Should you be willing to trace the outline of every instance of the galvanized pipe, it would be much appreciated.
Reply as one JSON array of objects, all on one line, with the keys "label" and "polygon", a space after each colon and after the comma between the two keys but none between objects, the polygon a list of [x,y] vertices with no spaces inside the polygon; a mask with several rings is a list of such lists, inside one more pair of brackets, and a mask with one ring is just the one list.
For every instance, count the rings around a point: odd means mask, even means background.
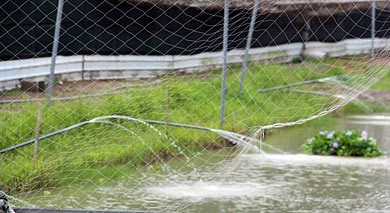
[{"label": "galvanized pipe", "polygon": [[146,122],[150,124],[166,125],[178,127],[194,129],[200,130],[211,131],[214,129],[206,127],[191,125],[176,123],[167,123],[162,121],[150,120],[143,120]]},{"label": "galvanized pipe", "polygon": [[375,46],[376,28],[376,4],[375,0],[372,0],[371,15],[371,71],[374,72],[375,66]]},{"label": "galvanized pipe", "polygon": [[227,65],[227,61],[228,41],[228,35],[229,15],[229,0],[225,0],[224,3],[224,17],[223,36],[223,63],[221,92],[221,102],[220,121],[220,126],[223,126],[224,122],[225,103],[226,93],[226,85]]},{"label": "galvanized pipe", "polygon": [[[208,131],[212,131],[213,129],[211,128],[198,126],[190,125],[175,123],[168,123],[163,121],[149,120],[142,120],[147,123],[154,124],[162,125],[166,125],[178,127],[194,129]],[[49,134],[39,137],[39,141],[41,141],[57,135],[62,134],[73,129],[81,127],[91,123],[91,121],[86,121],[81,123],[65,128]],[[33,144],[36,140],[34,139],[2,150],[0,150],[0,154],[4,154],[17,149]]]},{"label": "galvanized pipe", "polygon": [[256,92],[268,92],[272,91],[277,90],[288,88],[295,87],[308,84],[319,83],[324,82],[335,79],[339,76],[334,76],[336,77],[331,77],[319,79],[316,79],[304,81],[297,83],[285,85],[280,86],[266,89],[259,90]]},{"label": "galvanized pipe", "polygon": [[255,4],[253,8],[252,13],[250,25],[247,39],[245,52],[244,59],[242,66],[242,68],[240,80],[240,84],[238,96],[239,97],[241,96],[244,85],[245,74],[247,69],[248,58],[249,50],[250,49],[252,40],[253,34],[256,18],[257,13],[258,9],[259,1],[261,0],[255,0]]},{"label": "galvanized pipe", "polygon": [[[43,136],[39,137],[39,141],[41,141],[45,139],[47,139],[56,135],[58,135],[66,132],[70,130],[84,126],[88,124],[89,122],[90,121],[86,121],[63,129],[57,131]],[[0,150],[0,154],[4,154],[11,151],[18,149],[31,144],[35,143],[36,140],[34,139],[11,147],[3,150]]]},{"label": "galvanized pipe", "polygon": [[62,16],[63,10],[64,0],[59,0],[58,3],[57,15],[56,20],[55,31],[53,43],[52,53],[51,60],[50,73],[48,85],[47,98],[47,106],[50,106],[51,102],[52,93],[53,93],[54,80],[54,76],[56,60],[58,49],[59,41],[61,26]]}]

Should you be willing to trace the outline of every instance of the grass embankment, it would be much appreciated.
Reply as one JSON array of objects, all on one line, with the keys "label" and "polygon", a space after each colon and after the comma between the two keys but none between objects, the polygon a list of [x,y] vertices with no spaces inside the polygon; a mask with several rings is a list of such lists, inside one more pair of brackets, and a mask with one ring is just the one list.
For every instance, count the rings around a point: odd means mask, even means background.
[{"label": "grass embankment", "polygon": [[[28,190],[46,187],[58,187],[64,185],[89,181],[96,183],[104,179],[117,178],[134,174],[137,168],[162,160],[166,160],[185,154],[190,155],[206,147],[213,148],[224,145],[216,134],[180,128],[169,128],[169,136],[176,141],[182,153],[169,141],[165,140],[143,125],[122,121],[114,121],[134,132],[133,133],[109,124],[92,124],[40,142],[37,168],[32,164],[33,146],[28,146],[0,156],[0,185],[6,186],[8,190]],[[219,128],[221,71],[215,70],[205,75],[197,76],[182,76],[168,75],[163,77],[162,84],[145,88],[132,88],[125,93],[89,99],[64,102],[54,102],[50,108],[43,111],[41,133],[46,134],[99,116],[114,115],[128,115],[136,118],[158,120],[166,120],[167,86],[171,89],[170,121],[172,122]],[[229,70],[227,81],[226,108],[224,129],[236,132],[250,132],[252,127],[279,122],[293,121],[315,114],[337,101],[336,99],[281,91],[258,94],[257,90],[300,81],[310,78],[314,79],[343,74],[350,72],[342,67],[348,62],[328,59],[318,64],[311,62],[314,68],[311,72],[307,64],[279,65],[259,65],[250,67],[246,76],[245,89],[241,97],[237,98],[239,85],[240,67],[236,66]],[[26,103],[24,104],[11,104],[1,106],[0,115],[0,148],[2,149],[34,138],[39,103]],[[163,133],[167,131],[163,125],[158,127]],[[348,106],[352,111],[357,109],[352,106]],[[299,89],[304,89],[309,86],[303,86]]]}]

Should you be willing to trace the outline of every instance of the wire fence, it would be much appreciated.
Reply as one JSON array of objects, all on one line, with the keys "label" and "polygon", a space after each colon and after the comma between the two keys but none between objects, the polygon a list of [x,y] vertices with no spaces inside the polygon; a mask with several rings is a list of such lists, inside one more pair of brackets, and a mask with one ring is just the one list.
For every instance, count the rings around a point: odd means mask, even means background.
[{"label": "wire fence", "polygon": [[[57,208],[76,208],[176,211],[187,210],[194,204],[157,197],[149,190],[165,184],[162,180],[177,181],[174,176],[185,182],[189,172],[192,179],[211,180],[230,178],[228,173],[241,163],[235,157],[243,153],[276,150],[259,139],[265,130],[296,125],[324,116],[357,99],[372,100],[362,96],[375,84],[372,92],[376,103],[388,103],[388,99],[376,92],[389,90],[388,82],[379,80],[388,75],[387,53],[390,42],[390,4],[386,1],[301,1],[265,0],[243,1],[237,0],[199,1],[77,0],[5,0],[0,3],[0,159],[0,185],[4,185],[6,191],[27,202],[13,201],[20,207]],[[126,195],[119,199],[112,186],[113,182],[128,189]],[[215,175],[206,178],[202,176],[202,170],[215,170]]]}]

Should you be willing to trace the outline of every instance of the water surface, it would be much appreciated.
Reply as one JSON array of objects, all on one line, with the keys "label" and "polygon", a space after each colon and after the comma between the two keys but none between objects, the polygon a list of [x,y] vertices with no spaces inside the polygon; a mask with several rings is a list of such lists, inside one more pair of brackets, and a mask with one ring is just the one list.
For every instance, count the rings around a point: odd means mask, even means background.
[{"label": "water surface", "polygon": [[266,138],[267,142],[290,154],[244,154],[232,160],[227,161],[224,155],[207,151],[201,155],[184,170],[181,164],[171,165],[170,169],[162,171],[158,176],[146,173],[142,176],[132,178],[102,186],[90,186],[83,189],[67,189],[53,191],[48,195],[30,197],[26,195],[25,199],[36,204],[41,207],[84,208],[93,209],[112,209],[195,212],[316,212],[359,212],[390,211],[390,156],[374,158],[360,158],[325,156],[314,156],[299,154],[301,144],[320,130],[342,130],[351,129],[368,131],[369,135],[378,139],[383,150],[390,151],[390,116],[356,116],[341,119],[335,124],[318,127],[298,127],[290,129]]}]

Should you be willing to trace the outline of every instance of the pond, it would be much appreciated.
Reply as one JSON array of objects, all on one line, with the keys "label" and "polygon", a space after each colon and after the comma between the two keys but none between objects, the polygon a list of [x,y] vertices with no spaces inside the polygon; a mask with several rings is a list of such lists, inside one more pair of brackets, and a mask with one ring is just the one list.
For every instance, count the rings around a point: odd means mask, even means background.
[{"label": "pond", "polygon": [[223,153],[202,153],[190,167],[185,168],[179,163],[170,167],[177,171],[165,170],[158,176],[148,177],[148,173],[130,180],[124,180],[102,186],[87,187],[81,190],[76,188],[53,191],[49,194],[32,197],[28,195],[23,199],[40,207],[71,208],[108,209],[195,212],[268,212],[308,212],[319,211],[323,212],[340,211],[366,212],[371,211],[390,211],[390,156],[375,158],[361,158],[322,156],[314,156],[299,154],[301,144],[320,130],[342,130],[346,129],[365,130],[372,136],[379,140],[381,149],[390,151],[390,116],[382,115],[373,116],[352,116],[337,120],[337,123],[319,127],[295,127],[267,137],[265,141],[289,154],[270,153],[266,154],[244,154],[229,161],[225,160]]}]

